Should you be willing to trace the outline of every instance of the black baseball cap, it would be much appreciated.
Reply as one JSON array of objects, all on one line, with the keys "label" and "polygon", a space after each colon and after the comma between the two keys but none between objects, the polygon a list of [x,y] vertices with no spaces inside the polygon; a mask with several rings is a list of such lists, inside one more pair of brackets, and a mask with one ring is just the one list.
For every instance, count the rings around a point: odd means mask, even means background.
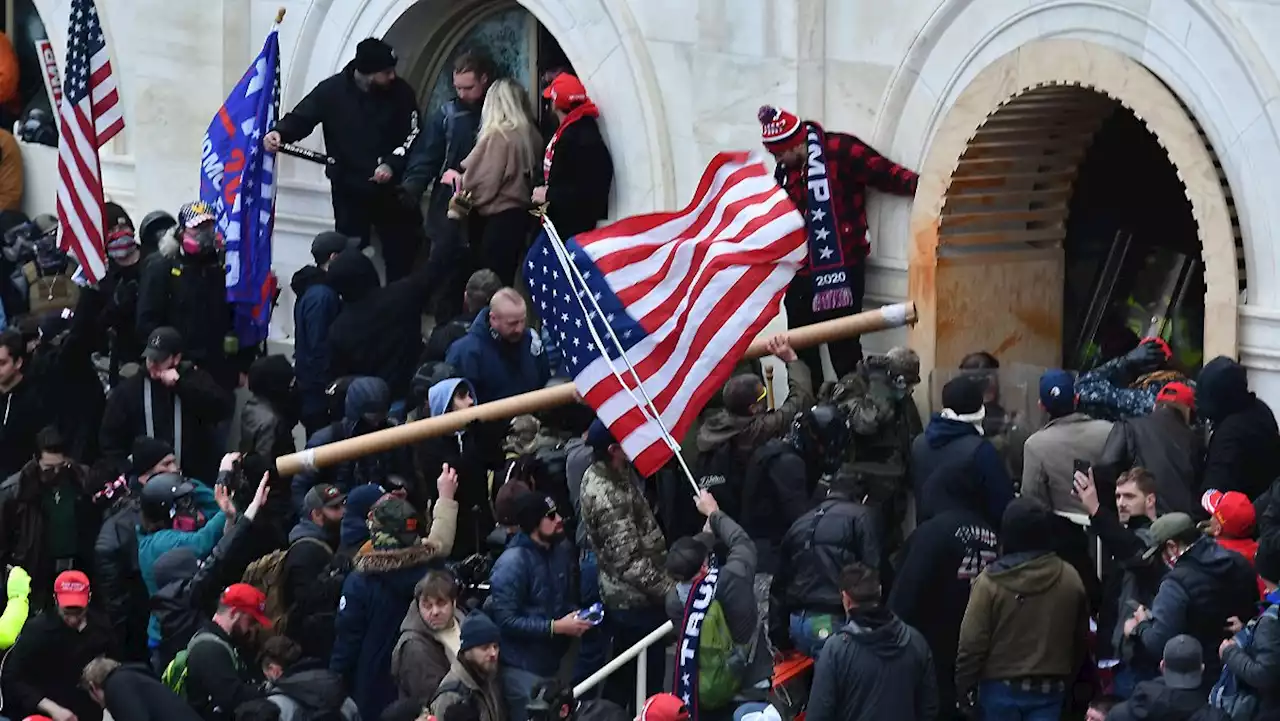
[{"label": "black baseball cap", "polygon": [[339,507],[345,503],[346,496],[338,487],[328,484],[320,484],[311,488],[304,497],[303,506],[306,513],[325,508]]},{"label": "black baseball cap", "polygon": [[150,334],[143,352],[143,358],[156,364],[167,360],[171,357],[181,353],[183,349],[183,339],[179,332],[171,327],[159,327]]},{"label": "black baseball cap", "polygon": [[353,238],[335,231],[326,231],[316,235],[311,244],[311,253],[317,264],[325,262],[332,256],[348,248],[357,248],[359,244],[359,238]]}]

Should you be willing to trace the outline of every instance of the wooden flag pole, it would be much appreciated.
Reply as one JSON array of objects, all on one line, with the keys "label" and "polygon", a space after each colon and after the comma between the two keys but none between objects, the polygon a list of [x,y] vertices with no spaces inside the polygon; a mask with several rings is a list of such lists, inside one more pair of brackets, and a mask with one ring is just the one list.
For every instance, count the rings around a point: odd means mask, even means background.
[{"label": "wooden flag pole", "polygon": [[[328,467],[370,454],[382,452],[461,430],[476,421],[488,422],[505,420],[519,415],[539,412],[576,401],[573,384],[562,384],[430,418],[424,419],[283,456],[277,458],[277,470],[282,477],[292,476],[304,471]],[[917,318],[914,302],[907,302],[789,330],[790,344],[797,349],[814,347],[821,344],[915,323]],[[757,358],[767,355],[766,338],[758,338],[746,351],[746,358]]]}]

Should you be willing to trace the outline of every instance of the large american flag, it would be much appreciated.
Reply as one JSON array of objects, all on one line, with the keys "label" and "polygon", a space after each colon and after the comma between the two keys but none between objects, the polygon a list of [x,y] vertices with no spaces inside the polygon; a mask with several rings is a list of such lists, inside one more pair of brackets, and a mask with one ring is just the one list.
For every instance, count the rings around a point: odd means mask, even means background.
[{"label": "large american flag", "polygon": [[61,247],[75,255],[89,278],[94,281],[101,280],[106,271],[104,240],[104,212],[99,149],[124,128],[124,117],[98,13],[92,0],[72,0],[67,45],[67,59],[62,101],[59,108],[60,130],[58,168],[57,211],[61,232]]},{"label": "large american flag", "polygon": [[[609,428],[642,474],[651,475],[673,457],[662,428],[675,440],[682,437],[712,394],[717,392],[756,335],[777,314],[784,291],[807,255],[803,219],[759,157],[742,153],[720,153],[709,163],[690,205],[678,212],[637,216],[564,240],[562,250],[545,231],[530,250],[524,271],[531,295],[552,339],[563,351],[565,372],[572,377],[579,392]],[[641,392],[615,344],[621,345],[644,386]]]}]

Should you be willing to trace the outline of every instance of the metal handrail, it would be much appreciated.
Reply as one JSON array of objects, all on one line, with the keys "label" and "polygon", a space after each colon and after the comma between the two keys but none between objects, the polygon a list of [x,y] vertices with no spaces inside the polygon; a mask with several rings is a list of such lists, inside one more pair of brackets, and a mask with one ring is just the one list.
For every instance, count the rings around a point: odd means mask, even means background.
[{"label": "metal handrail", "polygon": [[[674,623],[668,621],[650,633],[634,645],[617,655],[600,669],[573,688],[573,698],[579,698],[598,685],[624,665],[639,656],[674,630]],[[640,658],[636,665],[636,705],[637,713],[642,707],[646,699],[647,677],[647,669],[646,658]]]}]

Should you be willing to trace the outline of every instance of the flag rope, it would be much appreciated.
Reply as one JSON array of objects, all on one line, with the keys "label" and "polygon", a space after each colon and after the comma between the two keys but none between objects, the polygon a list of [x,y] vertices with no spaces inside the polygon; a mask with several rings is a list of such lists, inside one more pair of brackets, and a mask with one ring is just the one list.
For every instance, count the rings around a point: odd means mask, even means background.
[{"label": "flag rope", "polygon": [[[646,417],[657,425],[663,440],[676,458],[696,497],[701,491],[681,452],[681,447],[664,423],[659,412],[606,316],[588,287],[585,279],[575,264],[571,262],[568,250],[550,218],[542,212],[539,217],[556,253],[557,257],[571,287],[579,284],[580,290],[575,288],[578,305],[587,321],[589,333],[601,349],[601,357],[607,364],[611,372]],[[610,340],[633,377],[636,385],[644,399],[644,404],[636,396],[609,355],[592,319],[593,315],[602,319]],[[583,295],[588,298],[594,310],[594,314],[589,312],[584,304]]]}]

